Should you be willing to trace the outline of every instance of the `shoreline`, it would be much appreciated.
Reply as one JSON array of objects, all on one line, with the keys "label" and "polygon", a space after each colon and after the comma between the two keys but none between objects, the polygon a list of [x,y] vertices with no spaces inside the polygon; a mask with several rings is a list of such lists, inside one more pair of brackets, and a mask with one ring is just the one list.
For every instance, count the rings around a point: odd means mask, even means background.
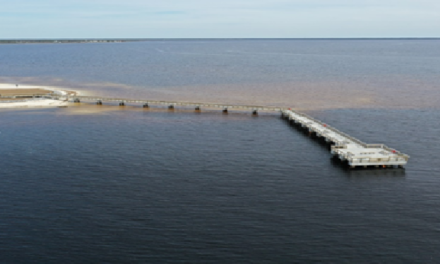
[{"label": "shoreline", "polygon": [[[79,93],[77,91],[67,90],[59,87],[28,85],[21,86],[16,84],[4,83],[0,83],[0,108],[30,108],[53,107],[67,107],[68,103],[68,97],[77,95]],[[44,98],[49,95],[54,96],[52,95],[58,96],[58,100],[50,98]]]}]

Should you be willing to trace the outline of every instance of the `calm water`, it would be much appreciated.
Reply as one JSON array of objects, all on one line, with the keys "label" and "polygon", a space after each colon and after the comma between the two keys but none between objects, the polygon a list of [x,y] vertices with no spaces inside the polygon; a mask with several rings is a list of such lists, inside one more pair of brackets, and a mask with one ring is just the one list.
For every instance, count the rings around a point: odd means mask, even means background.
[{"label": "calm water", "polygon": [[86,93],[128,97],[138,96],[159,99],[188,100],[194,97],[199,100],[298,106],[314,116],[368,143],[385,143],[412,156],[406,169],[372,170],[350,170],[331,160],[327,148],[290,126],[276,114],[264,114],[254,118],[247,112],[232,112],[226,116],[216,111],[197,113],[187,110],[170,111],[127,107],[83,105],[57,109],[0,110],[1,165],[0,204],[0,263],[286,263],[303,262],[382,263],[386,262],[437,263],[440,256],[440,172],[438,136],[440,132],[439,87],[440,56],[439,41],[397,41],[182,41],[110,44],[22,45],[0,45],[0,81],[16,83],[47,83],[81,89]]},{"label": "calm water", "polygon": [[366,40],[362,41],[308,40],[287,41],[273,40],[245,41],[160,41],[125,43],[79,44],[4,45],[0,46],[0,82],[67,86],[97,95],[146,98],[162,100],[177,100],[277,105],[309,109],[386,107],[391,108],[438,108],[440,64],[440,40]]}]

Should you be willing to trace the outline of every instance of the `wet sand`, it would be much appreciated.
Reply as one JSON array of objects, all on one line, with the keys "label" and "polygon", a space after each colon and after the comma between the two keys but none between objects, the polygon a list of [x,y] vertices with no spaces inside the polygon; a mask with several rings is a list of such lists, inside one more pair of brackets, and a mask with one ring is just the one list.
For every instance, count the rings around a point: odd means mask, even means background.
[{"label": "wet sand", "polygon": [[5,98],[3,97],[20,96],[40,96],[50,94],[52,94],[52,91],[39,88],[25,88],[23,89],[0,89],[0,96],[1,96],[0,100],[11,100],[11,98]]},{"label": "wet sand", "polygon": [[52,94],[56,91],[61,91],[65,92],[70,95],[76,95],[77,93],[76,91],[72,91],[64,88],[62,87],[46,86],[32,85],[22,85],[16,86],[16,84],[4,83],[0,83],[0,93],[1,97],[19,95],[17,96],[34,95],[41,95]]},{"label": "wet sand", "polygon": [[77,93],[73,91],[54,90],[43,87],[33,86],[19,86],[11,84],[0,84],[0,108],[23,108],[46,107],[62,107],[67,106],[67,98],[60,100],[56,100],[44,98],[32,98],[35,96],[41,97],[47,95],[60,95],[58,96],[74,95]]},{"label": "wet sand", "polygon": [[[73,85],[63,80],[49,81],[50,86],[24,85],[18,89],[42,89],[46,87],[50,90],[72,90],[79,91],[80,95],[133,99],[177,101],[247,105],[255,105],[281,107],[291,107],[301,111],[335,109],[359,108],[366,109],[374,108],[389,109],[438,108],[439,88],[433,84],[426,84],[422,85],[415,80],[411,81],[406,78],[396,78],[402,85],[385,87],[379,84],[372,84],[358,83],[347,81],[343,82],[317,81],[309,83],[304,82],[268,83],[215,84],[203,85],[190,85],[159,87],[143,86],[132,86],[125,84],[104,82],[100,83],[88,83],[80,85]],[[43,80],[31,79],[22,79],[28,83],[33,80],[37,84],[41,84]],[[12,88],[15,84],[0,84],[0,88]]]}]

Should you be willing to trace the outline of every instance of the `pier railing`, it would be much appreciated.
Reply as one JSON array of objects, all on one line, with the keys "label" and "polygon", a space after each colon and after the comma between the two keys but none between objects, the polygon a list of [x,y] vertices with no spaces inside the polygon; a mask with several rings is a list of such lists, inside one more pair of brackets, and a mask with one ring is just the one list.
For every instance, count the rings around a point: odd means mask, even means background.
[{"label": "pier railing", "polygon": [[288,109],[298,115],[306,118],[313,121],[313,122],[317,123],[330,130],[345,137],[346,138],[358,144],[363,146],[367,146],[368,144],[365,143],[343,132],[327,124],[308,115],[304,113],[297,112],[290,109]]},{"label": "pier railing", "polygon": [[[337,153],[344,158],[354,163],[362,163],[363,161],[371,163],[378,162],[398,162],[405,161],[405,163],[409,160],[409,156],[383,144],[367,144],[329,125],[306,114],[289,109],[287,110],[294,115],[289,118],[301,124],[306,127],[311,131],[316,133],[320,136],[324,136],[327,140],[331,140],[335,145],[331,146],[332,153]],[[377,149],[382,149],[384,157],[379,158],[367,157],[361,158],[355,157],[356,155],[350,152],[351,148],[357,149],[362,148],[366,150],[371,149],[376,149],[376,151],[372,153],[376,155]],[[337,136],[331,136],[328,131],[332,131]],[[392,154],[392,157],[387,157],[387,153]],[[346,151],[337,151],[343,149]]]},{"label": "pier railing", "polygon": [[71,100],[80,99],[78,100],[90,101],[113,102],[136,103],[141,103],[155,105],[163,105],[184,106],[199,107],[216,108],[239,109],[244,109],[266,111],[279,111],[287,109],[287,108],[271,106],[246,105],[225,104],[215,103],[186,102],[178,101],[172,101],[150,100],[142,100],[119,98],[109,98],[93,96],[75,96],[70,98]]}]

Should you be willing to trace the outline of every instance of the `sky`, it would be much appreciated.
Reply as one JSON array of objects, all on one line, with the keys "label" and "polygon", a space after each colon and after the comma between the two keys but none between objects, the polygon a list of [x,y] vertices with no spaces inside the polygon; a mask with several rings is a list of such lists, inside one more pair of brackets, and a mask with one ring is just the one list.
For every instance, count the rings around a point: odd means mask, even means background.
[{"label": "sky", "polygon": [[47,38],[321,38],[440,37],[440,0],[215,0],[63,0],[0,0],[0,39]]}]

